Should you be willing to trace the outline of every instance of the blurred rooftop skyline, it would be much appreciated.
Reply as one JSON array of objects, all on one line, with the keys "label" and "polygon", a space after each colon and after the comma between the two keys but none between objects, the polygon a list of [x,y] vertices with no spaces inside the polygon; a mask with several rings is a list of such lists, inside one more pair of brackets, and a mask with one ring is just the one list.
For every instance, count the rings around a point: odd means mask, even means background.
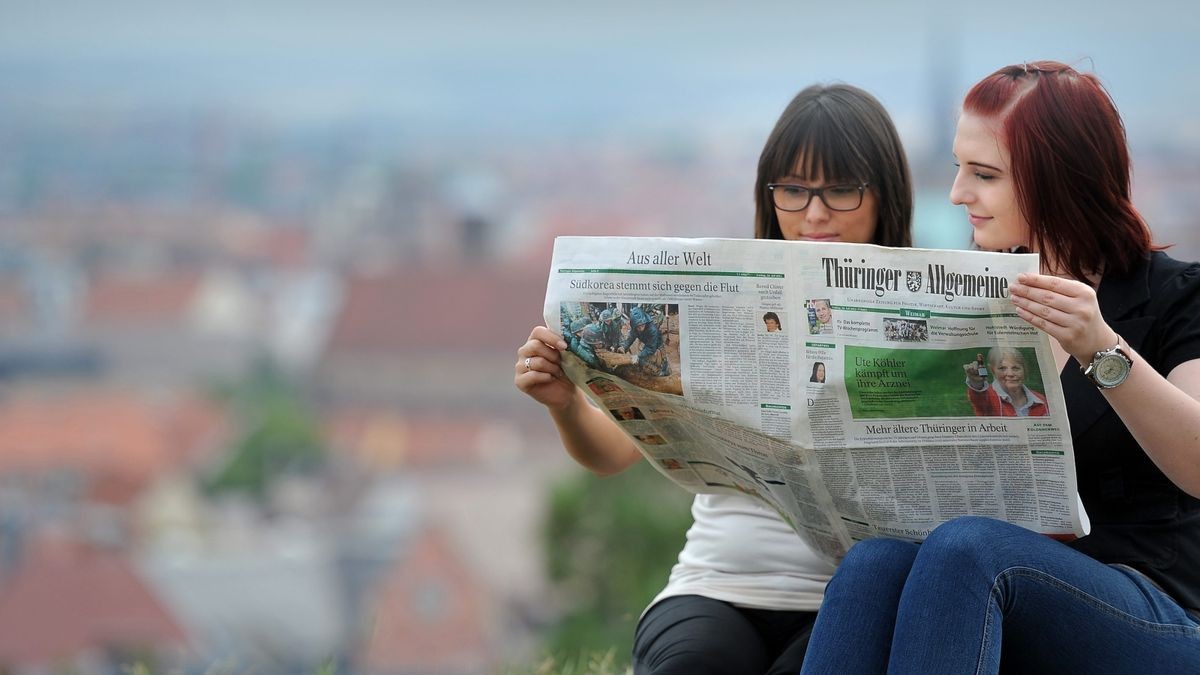
[{"label": "blurred rooftop skyline", "polygon": [[152,111],[219,111],[293,129],[336,124],[381,124],[397,142],[518,142],[530,139],[654,135],[669,133],[761,134],[796,90],[813,81],[847,81],[872,91],[889,107],[914,155],[939,142],[946,121],[967,85],[1004,64],[1046,58],[1063,60],[1096,72],[1108,86],[1127,122],[1136,149],[1200,148],[1200,123],[1187,113],[1200,99],[1200,79],[1191,76],[1200,62],[1200,11],[1184,2],[1119,3],[1070,1],[1049,7],[1023,0],[998,6],[965,5],[944,0],[904,3],[858,0],[839,4],[766,2],[738,10],[714,3],[643,6],[632,2],[571,6],[539,1],[497,5],[473,1],[438,7],[360,0],[340,4],[259,2],[249,6],[224,0],[184,6],[125,0],[105,4],[60,0],[35,4],[0,0],[0,105],[13,116],[97,117]]},{"label": "blurred rooftop skyline", "polygon": [[[947,198],[956,107],[968,85],[1001,66],[1022,60],[1059,59],[1101,76],[1125,118],[1134,155],[1136,203],[1176,258],[1199,258],[1200,164],[1200,11],[1181,1],[966,4],[948,0],[725,3],[491,3],[475,0],[431,6],[381,0],[166,3],[148,0],[0,0],[0,432],[0,559],[0,588],[34,589],[17,604],[0,592],[0,615],[21,621],[35,605],[81,620],[38,623],[39,637],[60,638],[56,625],[95,627],[86,644],[70,645],[81,672],[114,672],[130,655],[111,648],[101,663],[107,618],[129,612],[119,601],[87,617],[35,562],[18,576],[26,552],[48,550],[78,579],[96,569],[130,571],[181,624],[196,650],[181,656],[154,630],[139,639],[200,673],[216,660],[239,658],[265,672],[313,672],[328,657],[339,672],[370,672],[382,662],[423,672],[467,672],[532,659],[574,601],[552,584],[542,528],[558,482],[576,472],[547,417],[512,385],[513,351],[540,319],[550,247],[557,235],[745,236],[751,233],[756,157],[776,117],[798,90],[813,82],[845,81],[873,92],[891,111],[908,151],[918,195],[914,231],[919,246],[958,248],[967,245],[971,226]],[[261,493],[211,490],[241,467]],[[65,649],[48,642],[31,664]],[[479,636],[442,644],[436,635]]]}]

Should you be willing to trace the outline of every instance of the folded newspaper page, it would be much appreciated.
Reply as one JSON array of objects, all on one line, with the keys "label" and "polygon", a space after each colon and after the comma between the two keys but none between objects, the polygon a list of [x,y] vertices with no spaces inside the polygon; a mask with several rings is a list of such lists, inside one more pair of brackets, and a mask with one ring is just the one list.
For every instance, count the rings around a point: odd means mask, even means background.
[{"label": "folded newspaper page", "polygon": [[599,237],[560,237],[556,240],[545,305],[545,321],[569,342],[564,371],[635,440],[645,457],[669,479],[692,492],[748,494],[771,506],[817,551],[836,561],[857,541],[879,535],[919,541],[941,522],[963,515],[987,515],[1065,540],[1086,534],[1086,520],[1077,493],[1072,443],[1063,396],[1047,336],[1016,316],[1007,289],[1018,273],[1038,271],[1038,256],[768,240]]}]

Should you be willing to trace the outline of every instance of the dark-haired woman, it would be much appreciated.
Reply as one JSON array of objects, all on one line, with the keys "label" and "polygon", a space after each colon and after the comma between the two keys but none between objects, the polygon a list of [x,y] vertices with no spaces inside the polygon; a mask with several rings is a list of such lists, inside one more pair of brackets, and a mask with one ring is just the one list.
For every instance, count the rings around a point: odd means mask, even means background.
[{"label": "dark-haired woman", "polygon": [[767,332],[777,332],[782,330],[780,320],[776,312],[769,311],[763,315],[763,319],[765,326]]},{"label": "dark-haired woman", "polygon": [[823,384],[826,380],[826,368],[824,363],[818,361],[813,363],[812,371],[809,382]]},{"label": "dark-haired woman", "polygon": [[[747,496],[697,495],[692,508],[694,523],[665,588],[641,617],[635,636],[633,661],[635,673],[737,674],[796,673],[801,665],[812,624],[833,568],[817,556],[777,514]],[[888,246],[910,246],[912,191],[906,158],[893,124],[881,104],[865,91],[846,85],[807,87],[794,98],[775,125],[760,156],[756,186],[756,238],[871,243]],[[546,406],[571,457],[600,476],[621,472],[641,459],[637,447],[610,416],[588,403],[582,392],[564,377],[559,362],[567,343],[544,326],[537,326],[517,352],[514,383],[522,391]]]},{"label": "dark-haired woman", "polygon": [[1130,164],[1122,123],[1111,100],[1096,78],[1054,61],[1005,67],[978,83],[966,96],[953,147],[959,167],[950,200],[965,207],[978,247],[997,250],[1024,249],[1041,253],[1042,274],[1021,274],[1010,292],[1018,315],[1048,334],[1061,375],[1073,440],[1079,492],[1091,520],[1091,534],[1066,544],[996,520],[974,517],[952,520],[935,529],[921,546],[885,538],[863,541],[851,549],[828,586],[803,673],[1148,673],[1200,673],[1200,413],[1200,265],[1178,262],[1152,247],[1150,231],[1130,201]]}]

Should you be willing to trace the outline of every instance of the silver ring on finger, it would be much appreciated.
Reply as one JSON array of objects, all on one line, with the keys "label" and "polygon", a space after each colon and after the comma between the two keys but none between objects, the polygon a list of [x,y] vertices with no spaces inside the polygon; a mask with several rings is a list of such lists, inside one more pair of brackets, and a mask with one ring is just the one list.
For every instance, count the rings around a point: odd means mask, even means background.
[{"label": "silver ring on finger", "polygon": [[531,361],[532,357],[526,357],[524,361],[524,366],[527,373],[531,370]]}]

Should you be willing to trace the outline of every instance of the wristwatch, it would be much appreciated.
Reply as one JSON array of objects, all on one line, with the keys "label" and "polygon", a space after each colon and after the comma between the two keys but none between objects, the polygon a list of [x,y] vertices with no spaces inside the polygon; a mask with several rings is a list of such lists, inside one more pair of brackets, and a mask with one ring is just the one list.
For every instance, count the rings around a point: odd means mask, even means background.
[{"label": "wristwatch", "polygon": [[1131,358],[1120,346],[1120,340],[1118,336],[1118,343],[1109,349],[1096,352],[1090,364],[1085,367],[1081,366],[1084,375],[1097,387],[1101,389],[1109,389],[1117,387],[1125,381],[1129,374],[1133,363]]}]

